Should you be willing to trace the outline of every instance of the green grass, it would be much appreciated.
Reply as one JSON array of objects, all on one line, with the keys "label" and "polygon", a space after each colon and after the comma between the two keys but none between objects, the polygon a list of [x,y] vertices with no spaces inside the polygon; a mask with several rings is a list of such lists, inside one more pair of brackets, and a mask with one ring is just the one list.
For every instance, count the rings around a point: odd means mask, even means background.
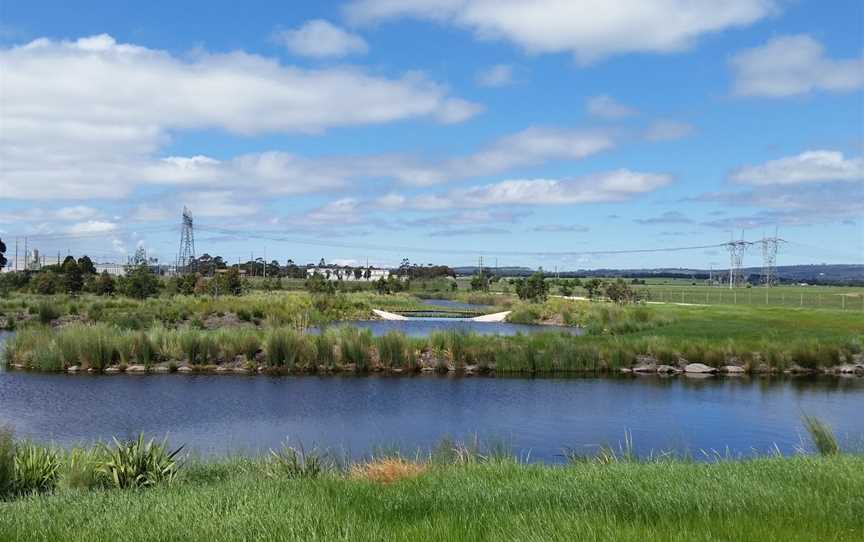
[{"label": "green grass", "polygon": [[190,481],[141,491],[110,490],[35,496],[0,505],[0,539],[88,541],[139,540],[199,540],[211,542],[226,540],[406,540],[475,541],[479,540],[764,541],[861,540],[864,499],[864,457],[843,455],[829,458],[812,457],[774,458],[706,464],[679,462],[637,463],[633,462],[581,463],[565,467],[527,466],[508,461],[430,468],[418,476],[386,485],[344,476],[302,477],[268,477],[245,461],[199,467]]}]

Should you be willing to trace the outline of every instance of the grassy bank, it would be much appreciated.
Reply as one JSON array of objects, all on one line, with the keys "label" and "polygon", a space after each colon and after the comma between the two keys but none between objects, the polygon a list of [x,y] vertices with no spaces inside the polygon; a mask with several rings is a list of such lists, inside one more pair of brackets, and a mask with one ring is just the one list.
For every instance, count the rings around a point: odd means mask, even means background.
[{"label": "grassy bank", "polygon": [[751,460],[702,463],[674,460],[642,462],[624,459],[575,461],[565,466],[526,465],[508,457],[454,453],[444,460],[407,460],[396,457],[374,459],[334,470],[311,468],[309,458],[292,462],[285,452],[267,459],[233,459],[214,463],[185,465],[174,478],[145,488],[125,489],[105,484],[89,488],[81,483],[60,485],[51,493],[35,494],[0,503],[0,540],[112,541],[117,540],[440,540],[591,540],[640,541],[649,540],[858,541],[864,528],[860,513],[864,503],[864,457],[857,455],[770,457]]}]

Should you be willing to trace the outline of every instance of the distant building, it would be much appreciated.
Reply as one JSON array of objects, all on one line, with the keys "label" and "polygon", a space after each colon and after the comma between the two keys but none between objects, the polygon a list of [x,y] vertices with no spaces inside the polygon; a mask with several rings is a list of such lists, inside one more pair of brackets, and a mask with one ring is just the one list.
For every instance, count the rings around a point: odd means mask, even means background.
[{"label": "distant building", "polygon": [[97,274],[101,274],[106,271],[109,275],[116,276],[126,276],[126,265],[114,263],[94,263],[94,267]]},{"label": "distant building", "polygon": [[[320,267],[316,266],[307,268],[307,277],[311,277],[317,273],[330,280],[336,281],[340,280],[345,281],[373,282],[382,278],[387,279],[391,274],[389,270],[385,269],[358,267],[360,268],[332,266]],[[356,278],[355,269],[361,270],[360,279]],[[367,269],[370,277],[366,278]]]}]

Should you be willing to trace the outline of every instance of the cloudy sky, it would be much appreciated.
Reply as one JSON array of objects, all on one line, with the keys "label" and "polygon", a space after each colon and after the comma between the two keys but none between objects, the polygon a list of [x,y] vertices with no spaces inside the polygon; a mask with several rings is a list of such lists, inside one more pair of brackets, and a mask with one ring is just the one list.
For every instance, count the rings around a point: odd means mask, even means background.
[{"label": "cloudy sky", "polygon": [[[403,256],[417,262],[474,263],[482,253],[489,263],[567,268],[726,265],[725,253],[711,248],[644,254],[595,255],[595,251],[711,246],[741,235],[754,240],[778,230],[787,241],[778,263],[864,262],[864,9],[859,1],[759,0],[348,0],[340,2],[192,1],[4,2],[0,26],[0,235],[12,249],[16,236],[47,253],[87,253],[102,261],[120,261],[140,244],[166,261],[176,257],[181,209],[187,205],[195,217],[197,250],[231,258],[267,255],[268,259],[398,262]],[[744,264],[760,264],[755,250]]]}]

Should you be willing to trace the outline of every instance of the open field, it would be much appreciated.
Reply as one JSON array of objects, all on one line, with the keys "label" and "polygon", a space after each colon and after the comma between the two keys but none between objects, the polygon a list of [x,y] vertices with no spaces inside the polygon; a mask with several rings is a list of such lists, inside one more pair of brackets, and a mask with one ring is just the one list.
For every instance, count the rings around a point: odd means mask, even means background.
[{"label": "open field", "polygon": [[710,541],[810,541],[814,540],[859,541],[864,527],[860,512],[864,504],[864,458],[859,455],[838,455],[830,457],[801,456],[699,464],[686,461],[580,461],[564,467],[521,464],[505,457],[441,464],[385,459],[338,473],[305,476],[292,470],[270,471],[259,461],[236,459],[214,464],[190,465],[174,483],[145,489],[63,489],[52,495],[36,495],[0,504],[0,539],[85,541],[196,540],[212,542],[226,540],[420,540],[473,541],[481,540]]}]

